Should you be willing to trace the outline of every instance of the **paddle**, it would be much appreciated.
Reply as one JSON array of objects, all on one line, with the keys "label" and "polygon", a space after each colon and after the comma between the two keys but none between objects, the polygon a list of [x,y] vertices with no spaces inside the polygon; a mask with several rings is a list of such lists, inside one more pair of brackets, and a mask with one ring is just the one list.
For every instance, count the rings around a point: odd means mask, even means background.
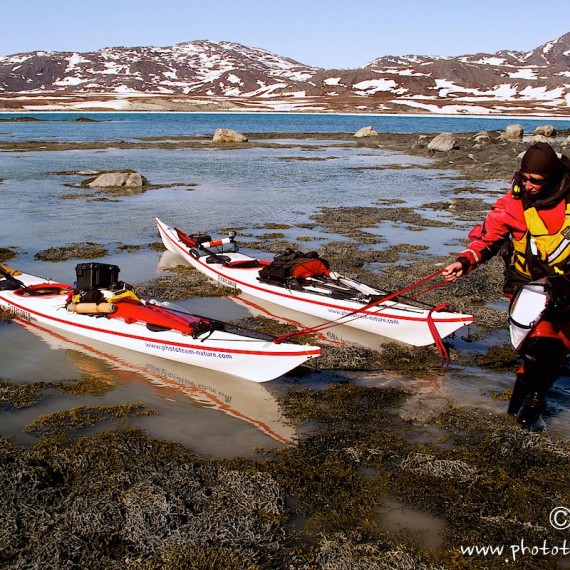
[{"label": "paddle", "polygon": [[7,280],[13,283],[24,290],[28,294],[33,296],[38,294],[38,292],[28,287],[20,280],[16,278],[8,271],[4,268],[6,267],[0,264],[0,274],[4,276]]}]

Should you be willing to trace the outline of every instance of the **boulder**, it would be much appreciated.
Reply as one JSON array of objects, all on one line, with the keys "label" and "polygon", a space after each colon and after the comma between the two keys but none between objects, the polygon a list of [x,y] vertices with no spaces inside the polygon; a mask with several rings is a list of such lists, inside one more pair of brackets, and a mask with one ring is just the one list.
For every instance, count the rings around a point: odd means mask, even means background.
[{"label": "boulder", "polygon": [[541,135],[545,137],[556,137],[557,133],[557,132],[556,128],[552,125],[542,125],[544,126],[540,126],[536,127],[535,132],[534,130],[535,135]]},{"label": "boulder", "polygon": [[453,133],[448,133],[444,132],[439,134],[434,138],[430,142],[426,147],[430,150],[441,152],[447,152],[458,147],[457,139]]},{"label": "boulder", "polygon": [[236,143],[247,142],[248,140],[246,136],[231,129],[217,128],[212,139],[214,143]]},{"label": "boulder", "polygon": [[379,134],[378,132],[374,130],[371,126],[367,126],[360,129],[354,134],[354,137],[359,138],[374,136],[378,136]]},{"label": "boulder", "polygon": [[507,126],[505,130],[504,138],[508,140],[514,140],[521,139],[524,133],[524,129],[522,125],[518,124],[513,124]]},{"label": "boulder", "polygon": [[532,137],[532,142],[533,144],[541,142],[548,143],[552,142],[552,139],[542,134],[534,134]]},{"label": "boulder", "polygon": [[86,183],[85,186],[92,188],[117,188],[121,187],[126,188],[141,188],[144,186],[148,185],[148,180],[140,174],[136,172],[110,172],[101,174]]}]

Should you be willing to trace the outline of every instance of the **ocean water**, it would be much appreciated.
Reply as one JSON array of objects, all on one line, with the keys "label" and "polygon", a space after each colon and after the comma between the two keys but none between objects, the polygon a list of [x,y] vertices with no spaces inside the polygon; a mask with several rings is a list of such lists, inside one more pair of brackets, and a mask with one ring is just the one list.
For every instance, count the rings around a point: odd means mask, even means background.
[{"label": "ocean water", "polygon": [[[479,117],[407,115],[340,115],[336,114],[276,113],[84,113],[25,113],[26,117],[42,118],[42,122],[24,122],[6,123],[1,121],[21,117],[22,113],[0,113],[0,142],[5,141],[37,140],[56,141],[133,140],[144,137],[160,137],[212,135],[217,128],[227,128],[246,133],[334,133],[338,132],[353,133],[363,127],[372,126],[377,132],[402,133],[476,132],[484,130],[504,130],[507,125],[515,123],[523,125],[525,132],[533,132],[538,125],[550,124],[559,129],[570,128],[570,119],[559,118],[497,117]],[[95,122],[75,122],[83,118],[88,118]]]},{"label": "ocean water", "polygon": [[[435,214],[421,205],[450,198],[457,188],[474,186],[457,171],[426,169],[430,160],[377,149],[352,148],[328,140],[315,146],[315,141],[284,140],[278,148],[150,150],[127,149],[21,152],[0,152],[0,191],[3,222],[0,226],[0,247],[13,247],[18,256],[9,264],[23,271],[66,282],[74,281],[77,259],[56,263],[36,261],[33,256],[49,247],[64,247],[72,243],[95,242],[108,247],[109,255],[99,260],[121,266],[121,279],[134,284],[148,280],[179,261],[151,248],[125,254],[116,249],[122,244],[143,246],[159,240],[153,221],[155,217],[188,231],[204,231],[215,235],[223,228],[237,228],[247,252],[247,240],[276,232],[292,242],[302,237],[299,248],[318,249],[325,241],[346,239],[318,228],[303,228],[322,207],[373,206],[398,197],[427,217]],[[0,376],[21,383],[96,375],[107,378],[113,389],[108,394],[81,399],[52,395],[31,409],[1,412],[0,432],[29,442],[35,439],[23,429],[35,416],[79,405],[144,402],[160,414],[132,421],[154,435],[184,442],[198,451],[222,457],[254,454],[253,449],[289,442],[295,434],[281,416],[275,397],[295,379],[282,378],[262,386],[121,351],[69,338],[36,327],[0,322]],[[99,122],[72,122],[85,114],[37,114],[44,122],[0,122],[0,141],[55,141],[133,140],[138,138],[212,134],[220,126],[244,132],[354,132],[365,125],[391,132],[464,132],[498,129],[519,121],[529,130],[546,122],[567,129],[566,121],[470,118],[303,115],[173,114],[111,114],[88,115]],[[424,381],[382,373],[360,376],[341,372],[340,377],[376,385],[401,384],[417,388],[416,405],[465,403],[502,414],[505,404],[489,396],[512,385],[512,374],[457,367]],[[381,249],[392,243],[429,246],[429,254],[452,255],[460,249],[471,223],[455,221],[451,213],[438,213],[438,218],[455,222],[451,227],[413,231],[404,222],[385,222],[370,230],[379,236]],[[135,169],[161,188],[102,199],[97,193],[78,188],[84,177],[79,171]],[[183,306],[197,313],[225,320],[239,319],[264,309],[231,299],[189,299]],[[567,378],[552,398],[556,412],[549,421],[550,428],[570,434],[566,426],[570,404]],[[506,182],[492,179],[478,185],[478,196],[492,203]],[[301,380],[308,385],[321,385],[334,378],[330,374],[314,373]],[[349,333],[335,329],[330,342],[353,342]],[[289,228],[270,230],[267,224],[289,224]],[[371,339],[355,339],[365,345]],[[463,196],[474,197],[468,188]]]}]

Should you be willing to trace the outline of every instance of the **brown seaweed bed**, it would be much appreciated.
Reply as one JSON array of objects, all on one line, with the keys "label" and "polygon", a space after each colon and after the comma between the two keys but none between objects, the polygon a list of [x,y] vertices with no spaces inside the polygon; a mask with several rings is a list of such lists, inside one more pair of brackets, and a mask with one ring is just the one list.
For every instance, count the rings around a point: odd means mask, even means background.
[{"label": "brown seaweed bed", "polygon": [[[21,447],[0,437],[0,503],[3,515],[0,521],[0,563],[3,568],[250,568],[364,568],[411,569],[511,567],[508,560],[463,555],[459,547],[480,544],[517,545],[523,537],[527,545],[561,545],[561,534],[548,525],[548,512],[569,502],[567,468],[570,452],[568,443],[547,435],[516,429],[512,419],[449,408],[434,419],[439,437],[431,442],[413,437],[423,426],[402,420],[398,410],[410,395],[399,389],[355,386],[347,381],[317,391],[291,387],[281,401],[286,415],[298,426],[311,426],[295,443],[281,450],[266,450],[258,461],[243,459],[217,460],[197,455],[180,444],[157,440],[127,426],[129,414],[142,412],[135,406],[128,411],[121,406],[100,411],[98,420],[110,422],[109,430],[91,436],[73,437],[74,429],[84,424],[78,411],[53,421],[42,439],[30,447]],[[409,507],[444,521],[440,545],[428,550],[419,548],[413,533],[398,535],[381,529],[379,511],[386,502],[394,499]],[[528,556],[517,559],[517,568],[554,568],[547,557]],[[2,406],[9,405],[10,384],[4,382],[0,390]]]},{"label": "brown seaweed bed", "polygon": [[[293,385],[279,398],[285,417],[300,430],[297,441],[281,449],[260,450],[257,460],[238,457],[222,460],[201,456],[179,444],[158,440],[128,426],[130,418],[156,413],[142,405],[82,406],[40,417],[26,428],[39,439],[27,448],[0,436],[0,568],[179,569],[376,569],[411,570],[512,568],[559,568],[565,532],[551,526],[548,514],[555,508],[570,506],[568,470],[570,443],[554,434],[524,431],[509,417],[449,407],[425,420],[409,419],[403,411],[412,394],[401,389],[372,387],[340,381],[318,390]],[[379,242],[363,229],[396,216],[416,229],[438,224],[394,203],[365,208],[342,208],[329,217],[325,209],[313,219],[353,241],[328,243],[320,253],[339,271],[387,290],[397,290],[448,262],[428,255],[420,248],[392,247],[363,251],[355,244]],[[325,347],[317,365],[320,369],[387,370],[423,377],[440,366],[436,349],[404,347],[391,343],[378,352],[362,347]],[[494,260],[448,288],[454,309],[474,314],[480,325],[473,334],[484,338],[505,326],[505,312],[492,304],[501,299],[502,262]],[[472,180],[513,172],[520,145],[493,138],[488,146],[477,150],[468,135],[458,151],[441,157],[437,162],[462,166]],[[78,397],[114,389],[98,378],[16,384],[0,377],[0,411],[36,406],[56,391]],[[196,271],[180,267],[163,276],[135,287],[140,296],[175,300],[194,295],[222,295],[230,292],[212,286]],[[441,524],[437,545],[426,548],[417,529],[385,530],[380,512],[394,501]],[[518,357],[510,346],[494,346],[484,355],[452,348],[452,359],[462,364],[514,371]],[[454,209],[461,220],[480,220],[489,205],[475,199],[427,205],[435,210]],[[424,139],[415,135],[390,135],[387,139],[359,142],[428,155]],[[97,243],[43,251],[41,259],[90,258],[103,255]],[[234,324],[263,334],[280,335],[288,328],[269,319],[253,318]],[[276,253],[287,247],[300,248],[272,234],[248,245]],[[466,554],[462,546],[504,546],[504,554]],[[545,546],[551,549],[515,555],[514,547],[522,542],[529,548]],[[1,248],[0,261],[8,261],[19,254],[10,248]],[[438,294],[427,294],[424,301],[436,302]],[[103,431],[85,436],[93,425]],[[390,262],[389,270],[370,266]]]}]

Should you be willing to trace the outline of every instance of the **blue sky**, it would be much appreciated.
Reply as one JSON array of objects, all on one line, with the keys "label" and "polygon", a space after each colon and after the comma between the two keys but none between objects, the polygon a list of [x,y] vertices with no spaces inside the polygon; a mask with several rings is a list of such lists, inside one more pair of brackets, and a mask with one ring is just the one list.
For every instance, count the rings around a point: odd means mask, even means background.
[{"label": "blue sky", "polygon": [[233,41],[295,59],[305,64],[329,68],[345,68],[362,66],[383,55],[457,55],[480,52],[492,53],[504,49],[527,51],[570,32],[570,0],[443,0],[114,0],[4,0],[1,7],[3,27],[0,36],[0,56],[39,50],[82,52],[117,46],[165,46],[201,39]]}]

